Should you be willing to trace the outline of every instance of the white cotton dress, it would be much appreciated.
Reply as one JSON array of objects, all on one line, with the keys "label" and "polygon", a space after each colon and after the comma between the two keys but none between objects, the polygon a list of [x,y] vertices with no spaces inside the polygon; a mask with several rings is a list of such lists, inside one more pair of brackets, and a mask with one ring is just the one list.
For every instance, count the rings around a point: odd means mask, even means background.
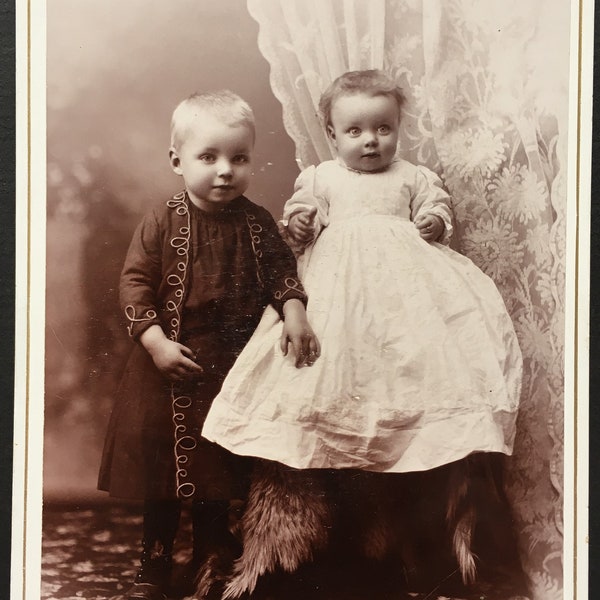
[{"label": "white cotton dress", "polygon": [[338,161],[329,161],[303,171],[297,180],[294,196],[287,202],[283,218],[316,205],[316,242],[304,250],[298,268],[309,298],[306,314],[323,348],[314,366],[295,369],[293,353],[283,357],[279,343],[283,323],[270,308],[229,374],[206,419],[202,435],[233,452],[277,461],[295,468],[353,468],[382,472],[404,472],[431,469],[478,451],[512,453],[522,374],[521,354],[510,317],[495,284],[467,258],[442,244],[422,241],[413,220],[421,214],[438,214],[446,224],[445,243],[451,232],[449,199],[436,175],[427,169],[399,159],[383,172],[365,174],[348,169]]}]

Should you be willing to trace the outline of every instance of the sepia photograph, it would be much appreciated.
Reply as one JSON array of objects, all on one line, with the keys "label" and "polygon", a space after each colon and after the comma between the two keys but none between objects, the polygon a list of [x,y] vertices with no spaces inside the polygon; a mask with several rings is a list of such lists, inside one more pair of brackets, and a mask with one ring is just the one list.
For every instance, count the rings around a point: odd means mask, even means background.
[{"label": "sepia photograph", "polygon": [[29,0],[16,12],[22,52],[19,68],[21,157],[17,322],[16,435],[11,600],[555,600],[587,598],[585,545],[587,497],[585,347],[589,288],[581,275],[588,263],[591,65],[592,3],[585,0],[175,0],[168,2],[64,0]]}]

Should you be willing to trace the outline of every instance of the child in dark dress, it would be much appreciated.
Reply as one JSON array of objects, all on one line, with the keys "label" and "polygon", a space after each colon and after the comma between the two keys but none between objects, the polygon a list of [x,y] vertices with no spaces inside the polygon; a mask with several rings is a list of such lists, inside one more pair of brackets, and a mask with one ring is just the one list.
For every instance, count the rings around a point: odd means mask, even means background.
[{"label": "child in dark dress", "polygon": [[271,304],[284,322],[280,351],[297,367],[310,366],[320,354],[319,344],[306,318],[306,295],[297,276],[294,257],[280,237],[275,222],[268,212],[243,196],[251,176],[251,158],[255,137],[253,112],[246,102],[230,91],[194,95],[182,102],[172,114],[170,160],[174,172],[183,177],[185,189],[149,213],[134,233],[120,280],[120,300],[135,344],[118,391],[105,442],[98,487],[116,497],[144,500],[144,510],[141,564],[132,587],[120,599],[163,600],[169,588],[172,561],[171,556],[183,499],[191,499],[193,528],[193,568],[198,567],[211,555],[226,555],[235,546],[227,525],[229,500],[244,497],[248,461],[200,437],[205,416],[228,371],[257,326],[265,308]]}]

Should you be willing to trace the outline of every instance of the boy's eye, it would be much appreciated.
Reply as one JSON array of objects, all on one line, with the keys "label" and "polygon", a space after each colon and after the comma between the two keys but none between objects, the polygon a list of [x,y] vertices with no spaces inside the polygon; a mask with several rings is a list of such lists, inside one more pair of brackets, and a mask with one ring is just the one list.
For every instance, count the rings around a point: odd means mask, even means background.
[{"label": "boy's eye", "polygon": [[216,157],[212,154],[203,154],[199,156],[199,160],[200,160],[205,163],[210,164],[214,163],[216,159]]},{"label": "boy's eye", "polygon": [[378,133],[384,135],[390,134],[391,130],[390,126],[386,125],[382,125],[378,127]]},{"label": "boy's eye", "polygon": [[356,127],[351,127],[348,131],[348,133],[349,135],[354,137],[359,136],[361,132],[360,128]]},{"label": "boy's eye", "polygon": [[236,164],[244,164],[248,162],[249,160],[249,156],[245,155],[238,155],[234,157],[232,162]]}]

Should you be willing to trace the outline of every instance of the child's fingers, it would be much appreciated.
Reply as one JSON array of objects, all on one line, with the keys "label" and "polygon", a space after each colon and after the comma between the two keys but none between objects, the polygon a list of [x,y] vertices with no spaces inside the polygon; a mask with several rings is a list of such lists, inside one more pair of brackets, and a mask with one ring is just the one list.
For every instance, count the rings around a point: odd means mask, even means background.
[{"label": "child's fingers", "polygon": [[290,339],[293,348],[296,359],[295,360],[295,365],[297,369],[304,365],[308,354],[304,351],[301,338],[295,336]]},{"label": "child's fingers", "polygon": [[202,374],[203,370],[202,366],[192,360],[184,359],[182,365],[186,374],[194,375],[197,374]]},{"label": "child's fingers", "polygon": [[280,348],[285,357],[289,352],[289,347],[291,344],[293,350],[295,367],[300,368],[304,366],[311,366],[320,355],[320,344],[315,335],[311,333],[295,334],[296,333],[288,334],[284,331],[280,339]]},{"label": "child's fingers", "polygon": [[287,356],[288,350],[288,342],[289,342],[287,334],[284,328],[284,331],[281,336],[280,339],[280,348],[284,356]]},{"label": "child's fingers", "polygon": [[313,231],[312,227],[305,227],[298,223],[293,224],[295,225],[289,227],[291,233],[294,237],[302,241],[306,240],[313,236]]},{"label": "child's fingers", "polygon": [[437,222],[433,219],[426,222],[425,221],[418,227],[421,237],[427,241],[429,241],[437,238],[439,234],[439,227]]},{"label": "child's fingers", "polygon": [[300,213],[296,217],[301,221],[305,223],[309,223],[314,220],[315,217],[317,212],[317,208],[315,207],[310,208],[310,209]]},{"label": "child's fingers", "polygon": [[189,348],[182,344],[178,344],[181,352],[184,356],[193,361],[196,358],[194,352]]},{"label": "child's fingers", "polygon": [[309,350],[306,356],[305,362],[304,364],[309,367],[313,365],[319,357],[320,353],[316,350]]},{"label": "child's fingers", "polygon": [[182,356],[179,362],[179,366],[183,371],[183,375],[195,375],[203,373],[202,367],[196,361],[196,356],[193,351],[189,348],[182,344],[179,344],[179,348],[181,352]]},{"label": "child's fingers", "polygon": [[442,219],[436,215],[426,215],[419,220],[415,219],[415,224],[421,235],[427,241],[436,240],[442,233],[445,227]]},{"label": "child's fingers", "polygon": [[314,231],[314,227],[313,227],[312,223],[307,224],[305,223],[298,223],[297,228],[297,230],[307,235],[312,235]]},{"label": "child's fingers", "polygon": [[309,226],[301,223],[299,223],[296,229],[300,232],[304,234],[307,234],[312,232],[312,227]]},{"label": "child's fingers", "polygon": [[314,220],[316,213],[308,215],[304,214],[298,217],[296,224],[296,228],[306,233],[312,234],[314,231]]},{"label": "child's fingers", "polygon": [[311,210],[307,212],[300,215],[301,222],[306,225],[312,227],[315,218],[317,213],[317,209],[316,208],[312,208]]},{"label": "child's fingers", "polygon": [[292,346],[295,358],[295,362],[294,363],[297,368],[303,363],[304,357],[302,351],[301,343],[294,337],[290,337],[289,341]]},{"label": "child's fingers", "polygon": [[301,229],[296,229],[293,231],[293,235],[298,241],[303,242],[307,242],[311,240],[314,234],[312,230],[312,229],[305,230]]},{"label": "child's fingers", "polygon": [[177,365],[168,370],[166,373],[169,378],[174,381],[181,381],[187,379],[189,375],[186,370],[182,365]]},{"label": "child's fingers", "polygon": [[311,332],[303,335],[300,341],[301,349],[301,354],[297,366],[312,366],[319,356],[320,354],[320,345],[316,337]]},{"label": "child's fingers", "polygon": [[168,373],[169,378],[176,381],[182,381],[198,377],[202,375],[204,371],[203,371],[202,367],[197,364],[190,361],[190,363],[181,363],[171,369]]}]

